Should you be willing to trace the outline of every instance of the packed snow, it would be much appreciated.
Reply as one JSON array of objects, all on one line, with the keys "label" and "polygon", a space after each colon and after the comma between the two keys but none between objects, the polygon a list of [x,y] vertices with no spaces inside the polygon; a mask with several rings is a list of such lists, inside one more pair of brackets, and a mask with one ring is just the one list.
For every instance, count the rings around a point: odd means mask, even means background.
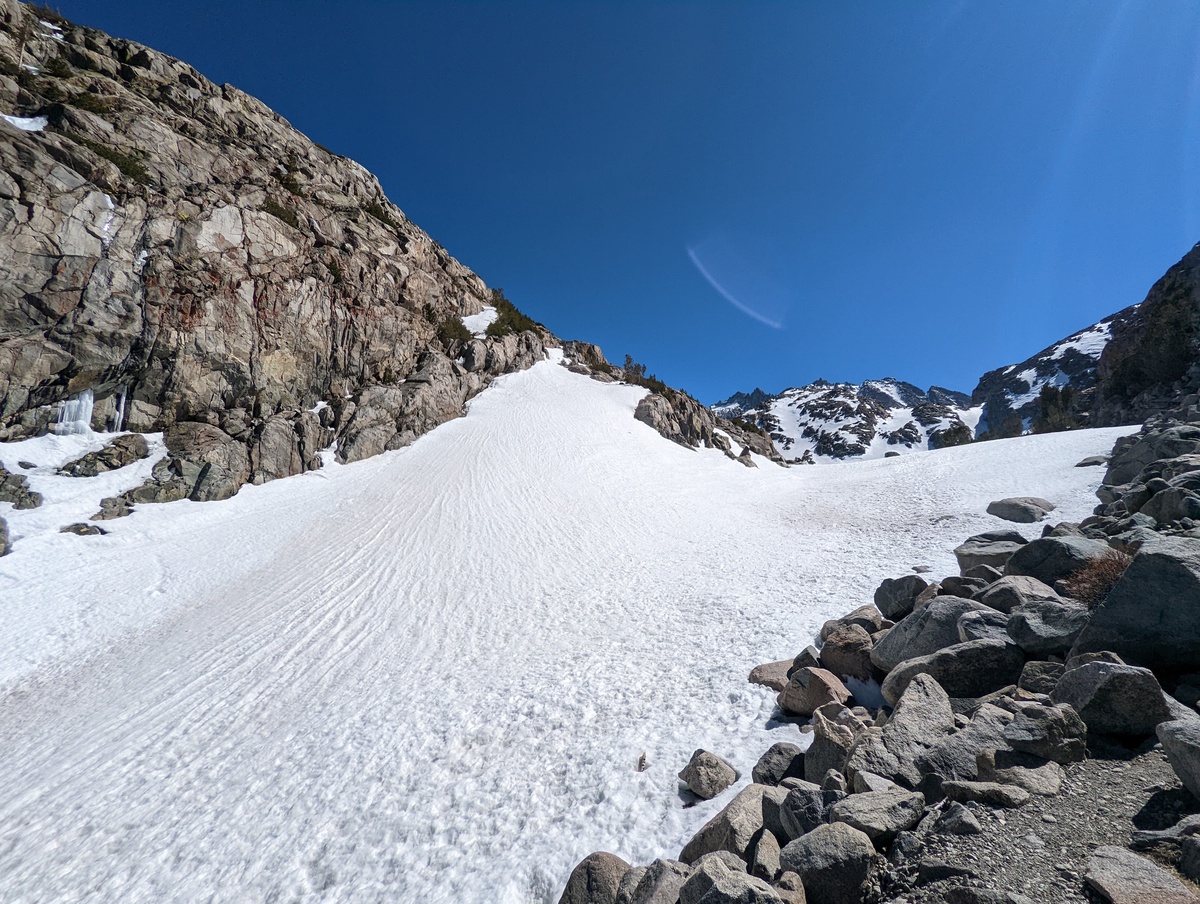
[{"label": "packed snow", "polygon": [[487,328],[498,319],[499,314],[496,308],[486,304],[480,313],[466,316],[461,318],[464,325],[470,332],[478,338],[484,338]]},{"label": "packed snow", "polygon": [[[1072,466],[1084,456],[1108,451],[1121,429],[1033,436],[828,468],[742,467],[717,452],[684,450],[632,417],[644,389],[598,383],[548,362],[500,379],[471,403],[470,411],[403,450],[270,483],[221,502],[145,505],[95,538],[60,534],[57,529],[94,511],[100,498],[144,480],[153,460],[95,478],[60,477],[53,470],[107,438],[73,433],[0,446],[0,460],[48,497],[41,510],[0,510],[12,528],[15,550],[0,561],[0,887],[1,901],[312,900],[555,903],[573,864],[593,850],[610,850],[635,863],[671,855],[748,780],[754,761],[772,742],[800,739],[796,725],[770,723],[774,694],[745,680],[752,665],[796,654],[827,619],[869,601],[878,581],[924,563],[938,576],[956,571],[951,548],[973,532],[1010,526],[983,513],[990,500],[1016,494],[1050,498],[1064,521],[1089,513],[1100,470]],[[744,778],[719,798],[685,809],[675,775],[698,746],[727,756]]]},{"label": "packed snow", "polygon": [[[0,118],[21,130],[29,132],[42,132],[48,124],[48,118],[44,116],[28,117],[24,117],[2,114],[0,114]],[[35,72],[36,75],[36,70],[30,70]]]}]

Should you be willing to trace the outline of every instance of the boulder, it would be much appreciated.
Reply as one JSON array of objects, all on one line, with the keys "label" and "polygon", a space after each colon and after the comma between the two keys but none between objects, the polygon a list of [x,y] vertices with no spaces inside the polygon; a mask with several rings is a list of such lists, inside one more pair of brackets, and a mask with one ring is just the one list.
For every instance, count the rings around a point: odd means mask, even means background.
[{"label": "boulder", "polygon": [[1175,537],[1158,537],[1144,544],[1103,602],[1094,610],[1091,620],[1076,641],[1074,652],[1112,650],[1128,660],[1168,671],[1184,671],[1200,663],[1200,539]]},{"label": "boulder", "polygon": [[881,791],[897,790],[899,786],[888,779],[864,770],[854,774],[851,784],[852,791],[856,794]]},{"label": "boulder", "polygon": [[1124,848],[1115,846],[1101,846],[1094,851],[1087,864],[1085,878],[1086,885],[1099,894],[1103,900],[1112,904],[1198,904],[1200,900],[1169,872],[1150,861]]},{"label": "boulder", "polygon": [[732,765],[720,757],[706,750],[698,749],[693,754],[690,761],[679,774],[679,778],[693,794],[705,800],[713,798],[737,781],[738,775]]},{"label": "boulder", "polygon": [[974,835],[983,833],[982,825],[969,808],[959,802],[951,802],[933,823],[932,831],[937,834],[952,835]]},{"label": "boulder", "polygon": [[860,624],[842,624],[829,634],[820,650],[820,659],[823,667],[837,676],[844,678],[855,678],[864,681],[872,679],[871,649],[873,645],[870,634]]},{"label": "boulder", "polygon": [[149,456],[149,447],[144,435],[132,433],[116,437],[100,450],[90,453],[60,468],[60,473],[71,476],[82,477],[91,477],[124,467]]},{"label": "boulder", "polygon": [[1004,730],[1004,739],[1012,749],[1063,764],[1083,761],[1087,754],[1087,726],[1073,707],[1068,704],[1048,706],[1029,702],[1021,706],[1015,714],[1014,719]]},{"label": "boulder", "polygon": [[795,872],[783,872],[776,881],[774,886],[787,904],[808,904],[802,880]]},{"label": "boulder", "polygon": [[1008,617],[1005,613],[993,610],[966,611],[959,619],[957,625],[959,641],[963,642],[988,638],[1006,641],[1010,639],[1007,631]]},{"label": "boulder", "polygon": [[580,862],[571,873],[564,892],[559,900],[559,904],[616,904],[618,888],[623,877],[630,869],[630,865],[614,854],[603,852],[598,852],[590,855]]},{"label": "boulder", "polygon": [[981,580],[990,585],[1004,576],[1001,570],[989,565],[978,565],[969,569],[963,573],[962,577]]},{"label": "boulder", "polygon": [[164,438],[170,457],[170,470],[181,480],[187,491],[187,498],[197,501],[210,501],[231,498],[251,477],[250,459],[246,446],[208,423],[184,422],[174,425],[165,432]]},{"label": "boulder", "polygon": [[903,661],[930,654],[959,642],[958,621],[963,614],[972,611],[982,611],[987,608],[983,604],[952,596],[940,596],[901,620],[871,650],[871,662],[883,672],[889,672]]},{"label": "boulder", "polygon": [[1001,578],[989,586],[977,599],[980,603],[1005,613],[1009,613],[1022,606],[1033,602],[1042,601],[1061,602],[1062,598],[1052,587],[1033,577],[1022,575],[1009,575]]},{"label": "boulder", "polygon": [[1029,542],[1017,531],[993,531],[970,537],[954,550],[962,574],[979,565],[987,565],[1002,570],[1011,556]]},{"label": "boulder", "polygon": [[1195,798],[1200,799],[1200,725],[1191,720],[1174,720],[1161,723],[1156,727],[1156,734],[1174,771],[1186,788]]},{"label": "boulder", "polygon": [[680,860],[689,864],[694,863],[706,854],[718,851],[728,851],[745,860],[756,834],[763,828],[767,800],[775,802],[777,807],[784,800],[789,792],[785,789],[754,783],[742,789],[727,806],[706,823],[684,848],[680,855]]},{"label": "boulder", "polygon": [[748,864],[748,871],[751,875],[768,882],[774,881],[780,872],[780,855],[781,847],[777,836],[772,832],[764,828],[755,841]]},{"label": "boulder", "polygon": [[778,696],[778,702],[781,709],[791,715],[811,716],[816,709],[830,702],[843,704],[851,698],[851,693],[837,677],[825,669],[804,667],[793,672],[786,687]]},{"label": "boulder", "polygon": [[1036,904],[1030,898],[1015,892],[996,891],[969,886],[958,886],[947,889],[944,896],[945,904]]},{"label": "boulder", "polygon": [[1072,706],[1093,733],[1142,737],[1152,734],[1158,724],[1171,719],[1171,714],[1158,681],[1148,669],[1103,662],[1093,662],[1065,671],[1051,695],[1053,702]]},{"label": "boulder", "polygon": [[1200,499],[1195,492],[1180,486],[1167,486],[1157,492],[1138,509],[1139,514],[1153,519],[1159,525],[1190,518],[1194,519],[1200,517]]},{"label": "boulder", "polygon": [[631,897],[631,904],[677,904],[682,887],[690,876],[692,871],[691,867],[684,863],[660,858],[649,865],[639,882]]},{"label": "boulder", "polygon": [[708,857],[699,862],[679,891],[679,904],[783,904],[783,900],[766,882],[732,866],[723,860],[715,857]]},{"label": "boulder", "polygon": [[782,839],[789,840],[797,838],[811,831],[819,825],[829,822],[830,810],[833,805],[847,797],[846,792],[833,790],[798,788],[789,791],[780,808],[779,813],[783,830]]},{"label": "boulder", "polygon": [[807,834],[789,843],[781,850],[781,868],[800,875],[807,896],[816,904],[860,904],[875,855],[874,845],[866,834],[844,823],[835,823],[819,826]]},{"label": "boulder", "polygon": [[949,800],[962,803],[973,802],[997,807],[1012,808],[1023,806],[1030,798],[1030,793],[1019,787],[992,782],[946,780],[942,785],[942,791]]},{"label": "boulder", "polygon": [[819,652],[815,646],[809,645],[795,657],[788,670],[787,675],[789,679],[794,672],[801,668],[820,668]]},{"label": "boulder", "polygon": [[1074,603],[1040,600],[1026,603],[1014,610],[1008,619],[1006,629],[1009,636],[1027,654],[1034,655],[1067,652],[1086,626],[1091,614],[1086,606]]},{"label": "boulder", "polygon": [[917,765],[918,759],[955,730],[955,720],[948,696],[934,678],[927,674],[918,674],[909,683],[897,704],[891,717],[882,728],[868,728],[856,740],[847,762],[846,771],[852,779],[858,771],[867,771],[912,789],[921,782],[922,774]]},{"label": "boulder", "polygon": [[973,780],[978,778],[977,761],[981,754],[1008,747],[1004,737],[1005,730],[1014,718],[1013,714],[992,704],[982,703],[968,724],[940,740],[916,758],[917,770],[923,774],[934,774],[944,779]]},{"label": "boulder", "polygon": [[924,815],[925,799],[922,794],[901,789],[885,791],[869,792],[852,795],[834,803],[829,811],[829,821],[845,823],[863,832],[876,844],[885,844],[901,831],[914,827]]},{"label": "boulder", "polygon": [[8,555],[12,548],[7,522],[2,518],[0,518],[0,556]]},{"label": "boulder", "polygon": [[29,488],[28,479],[23,475],[13,474],[0,465],[0,503],[6,502],[10,503],[18,510],[25,510],[35,508],[42,504],[43,498],[40,493],[33,491]]},{"label": "boulder", "polygon": [[865,725],[846,707],[830,704],[814,712],[812,722],[814,738],[804,756],[804,776],[809,782],[820,784],[830,769],[844,772],[849,754],[857,739],[865,729]]},{"label": "boulder", "polygon": [[1109,551],[1108,545],[1102,541],[1072,536],[1039,538],[1024,546],[1006,562],[1005,575],[1024,575],[1033,577],[1052,587],[1056,581],[1069,577],[1090,562],[1103,556]]},{"label": "boulder", "polygon": [[1050,694],[1065,670],[1064,664],[1051,661],[1028,661],[1024,666],[1017,684],[1020,689],[1034,693],[1045,694]]},{"label": "boulder", "polygon": [[616,904],[631,904],[638,885],[648,870],[648,866],[632,867],[622,878],[617,889]]},{"label": "boulder", "polygon": [[1036,497],[1011,497],[990,503],[986,510],[988,514],[1014,523],[1032,523],[1040,521],[1056,507],[1047,500]]},{"label": "boulder", "polygon": [[794,777],[802,778],[804,774],[805,753],[799,746],[786,742],[780,742],[773,745],[760,758],[752,770],[752,778],[754,782],[767,785],[779,785],[785,778]]},{"label": "boulder", "polygon": [[897,702],[910,681],[916,674],[929,674],[952,697],[979,697],[1017,681],[1024,663],[1024,655],[1019,647],[1008,641],[997,639],[982,639],[954,644],[931,654],[906,660],[890,671],[881,688],[883,697],[891,704]]},{"label": "boulder", "polygon": [[1060,792],[1065,776],[1062,766],[1053,761],[1025,753],[1002,749],[981,752],[977,759],[977,773],[979,781],[1012,784],[1034,794],[1045,796],[1054,796]]},{"label": "boulder", "polygon": [[917,598],[929,585],[928,581],[916,574],[911,574],[893,579],[885,579],[874,592],[874,604],[884,617],[895,621],[912,612]]},{"label": "boulder", "polygon": [[939,595],[947,595],[970,599],[985,589],[990,584],[986,580],[961,576],[949,576],[941,581]]},{"label": "boulder", "polygon": [[752,669],[748,679],[750,683],[767,687],[776,692],[780,692],[787,686],[790,670],[793,664],[793,660],[784,660],[759,665]]}]

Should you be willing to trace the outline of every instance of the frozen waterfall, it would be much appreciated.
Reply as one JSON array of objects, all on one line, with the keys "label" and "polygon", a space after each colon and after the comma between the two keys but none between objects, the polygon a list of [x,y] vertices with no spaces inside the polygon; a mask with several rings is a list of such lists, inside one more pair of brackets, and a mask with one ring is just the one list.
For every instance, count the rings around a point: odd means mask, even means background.
[{"label": "frozen waterfall", "polygon": [[71,397],[62,403],[53,426],[53,432],[60,435],[69,434],[83,434],[91,432],[91,420],[94,402],[94,396],[91,389],[87,389]]}]

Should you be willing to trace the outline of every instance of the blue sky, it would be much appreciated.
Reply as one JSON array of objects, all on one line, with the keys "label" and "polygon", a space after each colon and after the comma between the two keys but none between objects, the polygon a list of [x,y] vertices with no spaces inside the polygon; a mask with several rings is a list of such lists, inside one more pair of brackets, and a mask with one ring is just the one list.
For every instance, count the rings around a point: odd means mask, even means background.
[{"label": "blue sky", "polygon": [[1153,282],[1200,238],[1200,5],[1188,0],[1049,0],[1006,2],[546,3],[356,0],[51,0],[64,16],[182,57],[216,82],[230,82],[264,100],[316,141],[376,172],[391,200],[463,262],[560,336],[598,342],[612,361],[630,353],[658,376],[708,402],[757,386],[773,391],[817,379],[857,380],[888,375],[970,391],[983,371],[1017,361],[1144,296]]}]

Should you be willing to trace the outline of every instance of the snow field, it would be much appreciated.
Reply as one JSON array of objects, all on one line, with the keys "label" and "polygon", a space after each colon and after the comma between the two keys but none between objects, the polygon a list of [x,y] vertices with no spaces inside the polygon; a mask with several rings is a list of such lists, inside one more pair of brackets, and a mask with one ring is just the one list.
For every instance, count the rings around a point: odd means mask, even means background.
[{"label": "snow field", "polygon": [[[951,548],[971,533],[1007,525],[983,513],[988,501],[1012,494],[1041,495],[1057,503],[1063,521],[1089,514],[1101,470],[1072,468],[1082,456],[1107,451],[1122,429],[1028,437],[831,468],[744,468],[715,452],[683,450],[631,417],[643,389],[594,382],[548,362],[499,380],[472,402],[470,412],[401,451],[244,490],[224,503],[144,505],[132,517],[106,523],[110,536],[80,538],[55,532],[84,506],[84,488],[68,513],[0,512],[14,526],[15,552],[0,560],[0,615],[8,635],[0,651],[0,895],[4,901],[319,900],[324,901],[555,902],[575,861],[602,848],[639,863],[671,855],[737,791],[684,810],[675,774],[701,745],[731,759],[744,778],[769,744],[800,737],[794,725],[766,729],[774,695],[745,681],[753,664],[796,654],[827,619],[869,601],[878,580],[927,563],[938,576],[956,571]],[[118,477],[64,478],[41,473],[30,482],[47,494]],[[31,452],[0,446],[4,464]],[[633,768],[644,751],[651,768]]]}]

